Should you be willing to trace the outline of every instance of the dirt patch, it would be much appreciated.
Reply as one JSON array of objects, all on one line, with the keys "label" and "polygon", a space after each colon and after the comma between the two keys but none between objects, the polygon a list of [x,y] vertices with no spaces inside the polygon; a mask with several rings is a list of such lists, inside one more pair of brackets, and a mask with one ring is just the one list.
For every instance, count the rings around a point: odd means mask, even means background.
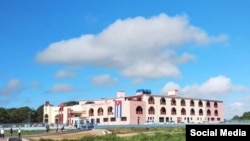
[{"label": "dirt patch", "polygon": [[99,136],[104,135],[103,132],[103,130],[95,129],[96,130],[83,131],[74,133],[60,134],[47,135],[41,136],[29,137],[25,138],[31,141],[37,141],[41,139],[50,139],[55,140],[70,139],[77,139],[81,138],[85,136]]}]

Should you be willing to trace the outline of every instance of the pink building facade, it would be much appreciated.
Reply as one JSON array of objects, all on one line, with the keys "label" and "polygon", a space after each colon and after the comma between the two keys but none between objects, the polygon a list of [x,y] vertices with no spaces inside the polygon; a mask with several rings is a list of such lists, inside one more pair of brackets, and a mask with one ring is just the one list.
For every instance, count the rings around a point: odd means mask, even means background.
[{"label": "pink building facade", "polygon": [[223,122],[224,120],[223,102],[218,100],[198,99],[178,97],[178,90],[172,91],[165,95],[155,95],[150,93],[152,92],[143,90],[138,92],[133,96],[126,96],[124,91],[117,92],[117,97],[112,99],[86,100],[80,100],[79,105],[69,106],[53,106],[47,103],[44,107],[44,122],[49,123],[54,123],[73,124],[75,120],[80,118],[95,124],[102,125],[119,125],[142,124],[146,124],[155,123],[159,124],[172,123],[216,123]]}]

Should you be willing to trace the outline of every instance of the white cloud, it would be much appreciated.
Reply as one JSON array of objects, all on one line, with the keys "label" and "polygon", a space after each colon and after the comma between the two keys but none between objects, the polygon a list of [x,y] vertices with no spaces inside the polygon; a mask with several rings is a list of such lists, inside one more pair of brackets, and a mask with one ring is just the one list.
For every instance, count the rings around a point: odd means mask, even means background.
[{"label": "white cloud", "polygon": [[139,17],[123,19],[125,20],[119,19],[105,29],[97,35],[83,35],[78,38],[74,38],[50,44],[46,49],[38,53],[36,57],[37,60],[42,63],[58,63],[70,65],[92,65],[110,67],[121,69],[121,74],[128,77],[143,78],[170,77],[180,77],[180,73],[177,66],[181,63],[185,63],[194,59],[193,55],[186,53],[178,55],[175,51],[176,47],[189,43],[206,44],[211,42],[225,40],[224,36],[213,37],[209,37],[206,32],[201,29],[190,24],[186,16],[180,16],[170,17],[165,14],[160,14],[150,18]]},{"label": "white cloud", "polygon": [[170,82],[166,83],[164,87],[162,89],[160,93],[163,94],[167,94],[169,90],[170,91],[175,90],[180,90],[180,86],[177,84],[173,82]]},{"label": "white cloud", "polygon": [[[224,76],[220,75],[218,76],[209,78],[208,80],[201,84],[194,84],[182,87],[178,84],[173,82],[169,82],[165,84],[165,85],[161,90],[161,94],[165,94],[169,91],[175,90],[179,90],[179,95],[183,97],[193,98],[210,99],[218,100],[222,100],[224,104],[224,110],[225,118],[230,120],[233,116],[237,115],[241,116],[243,112],[245,112],[250,111],[249,108],[250,104],[250,97],[246,97],[238,98],[242,96],[238,93],[246,93],[248,92],[247,87],[241,85],[237,85],[233,84],[229,77]],[[233,99],[233,102],[230,102],[231,99]]]},{"label": "white cloud", "polygon": [[244,86],[238,85],[233,85],[230,79],[224,76],[220,75],[219,76],[213,77],[212,77],[205,82],[201,84],[195,84],[187,86],[181,89],[181,93],[186,96],[188,97],[207,98],[217,98],[220,96],[225,96],[233,92],[242,92],[246,91],[246,88]]},{"label": "white cloud", "polygon": [[105,75],[101,75],[94,77],[92,81],[94,83],[92,84],[99,85],[112,85],[116,83],[117,83],[117,79],[116,78],[112,78],[110,75],[106,74]]},{"label": "white cloud", "polygon": [[74,87],[67,84],[57,84],[53,86],[50,91],[52,93],[66,93],[74,91],[76,89]]},{"label": "white cloud", "polygon": [[4,96],[8,97],[9,96],[13,96],[19,94],[24,88],[23,84],[20,80],[16,79],[10,79],[7,84],[6,86],[1,89],[0,90],[0,96]]},{"label": "white cloud", "polygon": [[74,78],[75,76],[75,74],[64,70],[60,70],[60,71],[56,73],[56,78]]}]

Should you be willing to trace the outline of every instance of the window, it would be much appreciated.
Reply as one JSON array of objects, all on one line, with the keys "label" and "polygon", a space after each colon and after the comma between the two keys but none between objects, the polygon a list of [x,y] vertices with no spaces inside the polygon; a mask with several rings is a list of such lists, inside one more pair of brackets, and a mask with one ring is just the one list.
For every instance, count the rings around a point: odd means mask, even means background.
[{"label": "window", "polygon": [[217,102],[215,100],[214,104],[214,108],[217,108],[218,106]]},{"label": "window", "polygon": [[96,123],[100,123],[100,119],[98,117],[96,120]]},{"label": "window", "polygon": [[112,122],[116,121],[116,118],[112,117],[113,118],[110,118],[111,123]]},{"label": "window", "polygon": [[207,116],[211,116],[211,112],[208,108],[207,112]]},{"label": "window", "polygon": [[199,115],[202,116],[203,114],[203,110],[201,108],[199,111]]},{"label": "window", "polygon": [[166,115],[166,110],[163,106],[160,110],[160,114],[162,115]]},{"label": "window", "polygon": [[155,114],[155,110],[154,107],[151,106],[148,111],[149,114]]},{"label": "window", "polygon": [[112,107],[108,107],[108,115],[113,115],[113,108]]},{"label": "window", "polygon": [[206,106],[207,107],[209,108],[210,107],[210,103],[211,102],[207,101]]},{"label": "window", "polygon": [[127,117],[121,117],[121,121],[127,121]]},{"label": "window", "polygon": [[94,110],[91,108],[89,111],[89,116],[94,116]]},{"label": "window", "polygon": [[108,122],[109,121],[108,118],[103,118],[103,122]]},{"label": "window", "polygon": [[215,116],[218,116],[218,110],[215,110],[214,113]]},{"label": "window", "polygon": [[150,104],[154,104],[154,99],[151,95],[148,100],[149,105]]},{"label": "window", "polygon": [[186,115],[186,111],[183,107],[181,110],[181,115]]},{"label": "window", "polygon": [[98,116],[102,116],[103,114],[103,109],[102,108],[98,108]]},{"label": "window", "polygon": [[190,102],[190,106],[192,107],[196,106],[194,104],[194,101],[192,99]]},{"label": "window", "polygon": [[173,108],[171,110],[171,115],[176,115],[177,113],[176,114],[176,110],[177,109]]},{"label": "window", "polygon": [[192,108],[190,111],[190,115],[195,115],[195,110]]},{"label": "window", "polygon": [[136,114],[143,114],[143,110],[141,106],[137,106],[136,110]]},{"label": "window", "polygon": [[166,105],[166,101],[164,97],[163,96],[160,100],[160,104],[162,105]]},{"label": "window", "polygon": [[171,105],[175,106],[176,105],[176,101],[173,97],[171,100]]},{"label": "window", "polygon": [[181,106],[186,106],[185,100],[183,98],[181,101]]},{"label": "window", "polygon": [[160,123],[164,122],[164,117],[159,117],[159,122],[162,122]]},{"label": "window", "polygon": [[198,105],[200,106],[198,107],[203,107],[203,105],[202,101],[199,101]]}]

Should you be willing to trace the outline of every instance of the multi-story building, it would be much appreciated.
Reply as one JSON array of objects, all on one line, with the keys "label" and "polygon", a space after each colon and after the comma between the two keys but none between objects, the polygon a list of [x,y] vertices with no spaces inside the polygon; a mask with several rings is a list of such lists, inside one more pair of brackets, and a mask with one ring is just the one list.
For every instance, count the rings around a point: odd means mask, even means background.
[{"label": "multi-story building", "polygon": [[63,103],[58,106],[54,106],[47,102],[45,103],[44,108],[44,123],[67,124],[74,124],[78,119],[82,119],[90,122],[95,124],[104,125],[123,125],[134,124],[157,123],[167,123],[171,122],[180,123],[202,123],[206,122],[213,123],[218,123],[224,121],[223,102],[217,100],[201,99],[178,97],[178,90],[170,91],[165,95],[153,95],[150,90],[141,89],[136,92],[135,96],[125,96],[125,92],[121,91],[117,92],[117,97],[110,99],[88,100],[80,100],[79,105],[69,106],[65,106]]}]

